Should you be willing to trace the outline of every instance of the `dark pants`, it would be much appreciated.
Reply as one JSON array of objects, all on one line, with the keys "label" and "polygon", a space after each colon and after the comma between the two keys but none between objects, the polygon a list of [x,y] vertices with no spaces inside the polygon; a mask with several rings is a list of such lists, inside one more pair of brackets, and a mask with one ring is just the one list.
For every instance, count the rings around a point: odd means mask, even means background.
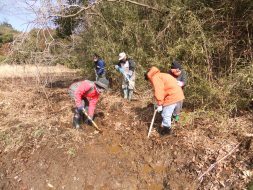
[{"label": "dark pants", "polygon": [[97,81],[101,78],[106,78],[106,76],[105,71],[104,73],[99,75],[100,74],[96,74],[96,81]]},{"label": "dark pants", "polygon": [[179,115],[182,109],[183,105],[183,100],[178,102],[177,103],[177,104],[173,113],[173,115]]},{"label": "dark pants", "polygon": [[[84,122],[87,118],[82,111],[79,111],[76,107],[75,109],[73,119],[73,124],[74,126],[78,125],[80,126],[83,122],[84,124]],[[82,101],[82,103],[87,113],[88,110],[89,102],[87,99],[87,98],[84,98]]]},{"label": "dark pants", "polygon": [[[80,111],[76,108],[75,107],[73,118],[73,126],[75,127],[79,126],[87,119],[85,115],[84,115],[82,111]],[[74,92],[76,88],[76,86],[71,86],[69,89],[69,94],[71,98],[74,102],[75,99],[74,98]],[[82,100],[82,104],[84,107],[87,113],[88,110],[89,104],[89,102],[87,98],[83,98]]]}]

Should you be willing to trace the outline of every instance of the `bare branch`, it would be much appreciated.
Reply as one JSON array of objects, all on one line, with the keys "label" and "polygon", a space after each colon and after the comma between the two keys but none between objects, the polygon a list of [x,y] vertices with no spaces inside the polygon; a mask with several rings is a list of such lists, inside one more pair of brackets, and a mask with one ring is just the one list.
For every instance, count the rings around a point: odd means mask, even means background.
[{"label": "bare branch", "polygon": [[50,15],[50,17],[60,17],[65,18],[74,17],[87,10],[90,9],[96,5],[94,4],[98,4],[102,2],[102,0],[98,1],[96,1],[96,3],[89,5],[85,7],[82,7],[78,5],[72,5],[72,7],[80,7],[80,10],[73,14],[68,15],[64,15],[60,14]]},{"label": "bare branch", "polygon": [[[67,18],[74,17],[87,10],[90,9],[96,5],[101,3],[104,0],[97,0],[96,2],[85,7],[83,7],[79,5],[69,5],[67,6],[68,8],[72,7],[76,7],[80,8],[80,10],[73,14],[66,15],[60,14],[56,14],[48,16],[51,17],[58,17]],[[140,6],[145,7],[149,9],[151,9],[158,12],[162,12],[162,11],[156,8],[149,5],[143,4],[144,3],[139,3],[135,1],[129,0],[105,0],[108,2],[118,2],[118,3],[122,2],[126,2]],[[64,7],[66,7],[65,5]]]},{"label": "bare branch", "polygon": [[[158,9],[148,5],[141,3],[135,2],[137,1],[127,0],[123,0],[125,2],[131,3],[136,5],[145,7],[149,9],[156,10],[154,11],[162,12],[162,11]],[[109,2],[122,2],[122,0],[107,0]]]},{"label": "bare branch", "polygon": [[202,181],[203,177],[213,169],[217,164],[225,159],[230,155],[238,148],[241,143],[238,143],[230,152],[220,159],[213,164],[211,164],[211,166],[207,169],[208,170],[204,172],[198,179],[198,180]]}]

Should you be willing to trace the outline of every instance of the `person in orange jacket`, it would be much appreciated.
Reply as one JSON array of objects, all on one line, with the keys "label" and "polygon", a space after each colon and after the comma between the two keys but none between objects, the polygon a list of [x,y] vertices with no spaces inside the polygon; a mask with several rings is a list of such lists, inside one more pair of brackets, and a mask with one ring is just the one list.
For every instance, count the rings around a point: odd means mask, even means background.
[{"label": "person in orange jacket", "polygon": [[178,102],[182,101],[185,97],[181,87],[177,84],[177,80],[172,76],[169,74],[165,73],[161,73],[159,69],[153,66],[145,75],[145,79],[150,81],[153,87],[154,91],[154,95],[157,102],[157,110],[158,112],[162,112],[162,129],[161,134],[163,135],[172,133],[171,132],[171,120],[172,114]]}]

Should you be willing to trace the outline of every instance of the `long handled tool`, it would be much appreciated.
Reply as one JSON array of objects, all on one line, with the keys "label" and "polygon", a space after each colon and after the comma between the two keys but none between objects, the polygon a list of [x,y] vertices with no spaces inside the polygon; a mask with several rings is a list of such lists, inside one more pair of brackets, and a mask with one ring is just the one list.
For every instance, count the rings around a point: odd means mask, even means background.
[{"label": "long handled tool", "polygon": [[96,78],[96,81],[98,81],[98,76],[96,70],[97,69],[94,69]]},{"label": "long handled tool", "polygon": [[133,81],[130,81],[130,80],[126,74],[124,73],[126,72],[121,72],[121,69],[120,72],[124,75],[125,79],[129,82],[129,84],[133,89],[133,83],[132,85]]},{"label": "long handled tool", "polygon": [[82,110],[86,117],[91,121],[93,125],[96,129],[97,130],[100,132],[102,132],[102,131],[97,125],[90,117],[87,113],[85,109]]},{"label": "long handled tool", "polygon": [[133,81],[130,80],[126,74],[126,73],[120,70],[118,71],[123,74],[123,75],[129,83],[129,87],[130,85],[133,89],[135,94],[136,93],[138,96],[139,94],[136,90],[133,84]]},{"label": "long handled tool", "polygon": [[149,137],[151,133],[151,132],[154,122],[157,111],[157,109],[155,109],[151,123],[149,128],[148,135],[148,139]]}]

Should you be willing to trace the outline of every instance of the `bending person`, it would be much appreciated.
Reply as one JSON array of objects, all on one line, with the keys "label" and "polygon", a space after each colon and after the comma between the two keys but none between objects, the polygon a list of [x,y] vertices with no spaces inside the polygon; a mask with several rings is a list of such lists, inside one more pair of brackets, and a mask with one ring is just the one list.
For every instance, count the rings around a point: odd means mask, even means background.
[{"label": "bending person", "polygon": [[[84,117],[83,112],[83,108],[87,111],[90,118],[93,119],[96,106],[97,103],[101,94],[102,93],[106,90],[107,90],[109,85],[109,81],[104,78],[102,78],[97,81],[93,82],[93,81],[86,80],[78,82],[73,83],[69,88],[69,94],[72,99],[74,99],[75,105],[76,106],[73,118],[73,126],[77,129],[79,129],[81,124]],[[84,123],[91,125],[91,121],[87,118]]]},{"label": "bending person", "polygon": [[171,134],[171,120],[172,114],[178,102],[182,101],[184,99],[184,95],[182,90],[180,86],[178,86],[177,81],[175,78],[170,75],[166,73],[161,73],[159,69],[155,67],[152,67],[145,75],[145,79],[150,81],[154,90],[154,96],[157,102],[157,110],[158,112],[162,112],[162,119],[163,117],[161,128],[162,126],[161,134],[163,135],[167,134]]}]

